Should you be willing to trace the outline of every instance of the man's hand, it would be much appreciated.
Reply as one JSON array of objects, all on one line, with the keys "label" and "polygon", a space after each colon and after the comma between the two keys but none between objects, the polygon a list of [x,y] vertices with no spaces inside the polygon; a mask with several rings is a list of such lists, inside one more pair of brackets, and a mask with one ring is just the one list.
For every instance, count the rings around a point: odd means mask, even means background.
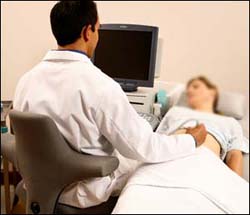
[{"label": "man's hand", "polygon": [[193,128],[187,128],[186,133],[192,135],[196,141],[197,147],[204,143],[205,139],[207,135],[207,132],[205,126],[203,124],[199,124],[199,125]]}]

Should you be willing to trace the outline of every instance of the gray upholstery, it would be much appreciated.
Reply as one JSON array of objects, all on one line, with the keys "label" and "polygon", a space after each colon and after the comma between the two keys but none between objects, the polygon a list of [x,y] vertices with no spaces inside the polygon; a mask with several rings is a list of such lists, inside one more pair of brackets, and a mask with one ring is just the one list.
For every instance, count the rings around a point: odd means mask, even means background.
[{"label": "gray upholstery", "polygon": [[54,122],[48,116],[31,113],[24,113],[12,110],[10,113],[10,120],[12,124],[16,141],[16,146],[17,166],[22,176],[27,190],[26,205],[26,213],[32,213],[31,204],[33,207],[33,212],[39,212],[42,214],[49,214],[53,213],[60,194],[66,186],[78,181],[89,178],[106,176],[112,173],[118,166],[119,162],[116,157],[102,156],[97,156],[82,154],[74,151],[66,141],[57,128]]},{"label": "gray upholstery", "polygon": [[1,154],[3,154],[16,168],[17,166],[17,164],[15,148],[15,137],[9,133],[1,133]]}]

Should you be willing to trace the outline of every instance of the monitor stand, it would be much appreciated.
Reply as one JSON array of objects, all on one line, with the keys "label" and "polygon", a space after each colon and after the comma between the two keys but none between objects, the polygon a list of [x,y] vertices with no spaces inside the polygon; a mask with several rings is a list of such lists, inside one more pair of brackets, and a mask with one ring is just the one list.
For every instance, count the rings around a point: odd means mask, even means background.
[{"label": "monitor stand", "polygon": [[123,82],[119,82],[120,85],[123,90],[123,91],[128,92],[133,92],[137,91],[137,89],[138,87],[136,83],[131,83]]}]

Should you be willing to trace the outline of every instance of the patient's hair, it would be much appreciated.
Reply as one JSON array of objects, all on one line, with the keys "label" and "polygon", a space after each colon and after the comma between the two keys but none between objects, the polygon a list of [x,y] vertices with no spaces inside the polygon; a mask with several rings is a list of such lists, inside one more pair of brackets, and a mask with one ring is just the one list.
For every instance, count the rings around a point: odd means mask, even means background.
[{"label": "patient's hair", "polygon": [[63,46],[70,44],[76,41],[81,35],[82,29],[86,26],[90,25],[93,32],[95,31],[95,24],[97,23],[98,17],[97,8],[95,2],[88,0],[82,1],[60,1],[55,4],[51,11],[50,16],[50,21],[53,34],[57,41],[58,45]]},{"label": "patient's hair", "polygon": [[206,87],[215,91],[215,99],[213,105],[213,109],[214,113],[219,113],[216,108],[217,108],[218,101],[219,97],[219,94],[217,86],[210,81],[209,79],[204,76],[197,76],[199,77],[192,78],[192,79],[188,81],[187,86],[188,88],[189,86],[193,81],[198,80],[202,82],[206,85]]}]

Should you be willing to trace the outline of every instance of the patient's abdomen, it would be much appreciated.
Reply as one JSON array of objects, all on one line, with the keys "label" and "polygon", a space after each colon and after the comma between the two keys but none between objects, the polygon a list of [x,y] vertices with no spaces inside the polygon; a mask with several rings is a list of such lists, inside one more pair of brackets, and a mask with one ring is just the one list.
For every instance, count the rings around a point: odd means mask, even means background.
[{"label": "patient's abdomen", "polygon": [[[218,157],[220,156],[220,152],[221,148],[219,143],[218,142],[212,135],[208,133],[204,142],[203,145],[204,146],[206,147],[215,153]],[[186,129],[181,129],[177,130],[174,134],[184,134],[186,133]]]}]

